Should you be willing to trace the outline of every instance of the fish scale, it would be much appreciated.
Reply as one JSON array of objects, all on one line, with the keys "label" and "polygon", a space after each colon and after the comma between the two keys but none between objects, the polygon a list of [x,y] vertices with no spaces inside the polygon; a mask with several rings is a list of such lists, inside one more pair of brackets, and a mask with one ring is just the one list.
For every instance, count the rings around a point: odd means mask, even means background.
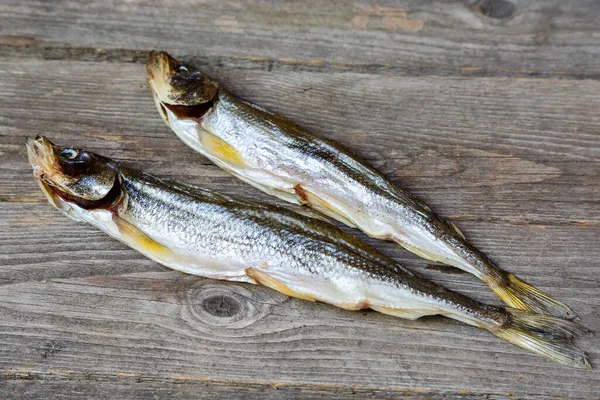
[{"label": "fish scale", "polygon": [[147,64],[148,82],[160,115],[170,128],[189,146],[212,161],[221,168],[262,191],[292,203],[305,205],[351,227],[356,227],[371,237],[393,241],[420,257],[459,268],[482,280],[508,305],[517,308],[571,319],[576,317],[575,313],[565,304],[497,266],[485,255],[469,243],[455,225],[436,215],[424,202],[388,180],[384,176],[342,145],[319,137],[282,116],[234,96],[215,80],[193,67],[182,63],[163,52],[151,52]]},{"label": "fish scale", "polygon": [[557,317],[486,305],[442,287],[403,267],[359,239],[320,219],[297,214],[285,208],[238,199],[204,189],[168,181],[121,166],[117,162],[77,148],[56,146],[42,136],[27,141],[28,156],[34,169],[34,176],[51,204],[73,220],[87,222],[153,260],[175,270],[210,278],[259,284],[297,298],[328,303],[348,310],[371,309],[401,318],[414,319],[428,315],[442,315],[484,329],[514,344],[572,367],[591,368],[584,353],[572,344],[572,337],[584,329],[575,323]]}]

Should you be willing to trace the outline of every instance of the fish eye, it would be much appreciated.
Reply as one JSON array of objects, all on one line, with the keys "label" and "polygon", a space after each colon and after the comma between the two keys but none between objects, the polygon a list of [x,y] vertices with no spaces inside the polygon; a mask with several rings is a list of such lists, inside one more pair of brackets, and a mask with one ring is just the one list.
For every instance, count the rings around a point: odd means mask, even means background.
[{"label": "fish eye", "polygon": [[75,149],[71,148],[63,148],[60,153],[60,156],[68,160],[73,160],[78,157],[79,153],[79,151]]},{"label": "fish eye", "polygon": [[76,176],[84,172],[93,164],[92,155],[86,151],[72,148],[62,148],[59,153],[59,163],[63,172],[67,175]]},{"label": "fish eye", "polygon": [[175,68],[175,71],[180,74],[185,74],[189,73],[189,72],[188,68],[183,65],[180,65]]}]

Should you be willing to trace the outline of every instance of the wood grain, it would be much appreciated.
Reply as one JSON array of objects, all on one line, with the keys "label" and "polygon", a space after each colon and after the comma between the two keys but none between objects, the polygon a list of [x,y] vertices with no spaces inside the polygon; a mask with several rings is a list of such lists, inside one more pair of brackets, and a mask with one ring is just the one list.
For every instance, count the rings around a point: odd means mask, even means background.
[{"label": "wood grain", "polygon": [[[170,272],[88,226],[75,224],[49,208],[31,179],[23,148],[24,135],[45,134],[59,142],[80,144],[143,169],[242,196],[271,200],[217,169],[183,146],[161,121],[143,84],[143,69],[138,65],[30,60],[27,64],[5,60],[1,65],[3,131],[2,198],[6,200],[1,211],[0,300],[4,313],[2,362],[9,376],[31,370],[43,377],[57,371],[60,380],[82,373],[121,383],[115,374],[134,374],[168,383],[175,375],[210,381],[276,382],[351,387],[361,375],[360,387],[401,390],[418,388],[456,394],[466,388],[476,393],[541,394],[591,396],[599,378],[595,371],[581,374],[529,355],[482,332],[439,318],[408,322],[371,313],[349,313],[324,305],[292,300],[263,288],[209,281]],[[596,81],[580,81],[434,78],[402,79],[361,74],[270,73],[244,70],[214,70],[233,90],[275,110],[284,112],[304,125],[347,144],[386,172],[456,219],[471,240],[503,266],[569,303],[592,330],[600,328],[598,293],[598,234],[597,137],[592,134],[599,121],[591,113],[599,104]],[[498,302],[485,286],[464,273],[420,261],[393,244],[368,240],[372,244],[444,285],[486,302]],[[553,377],[543,392],[531,391],[532,384],[547,375]],[[593,362],[598,355],[589,337],[582,341]],[[563,96],[562,102],[546,95],[554,90]],[[560,133],[569,128],[578,133],[572,138]],[[211,289],[208,303],[199,290]],[[214,302],[226,304],[223,311],[215,310]],[[501,117],[493,104],[504,103]],[[238,310],[236,321],[225,314]],[[555,121],[550,132],[545,117]]]},{"label": "wood grain", "polygon": [[[600,176],[600,119],[600,83],[593,81],[569,81],[541,79],[480,78],[403,78],[364,74],[279,73],[259,71],[216,69],[211,72],[239,95],[287,116],[317,133],[345,144],[398,183],[422,197],[442,214],[457,220],[500,220],[524,224],[559,224],[590,225],[598,224],[597,206],[600,199],[600,187],[596,184]],[[43,201],[42,195],[30,178],[23,144],[25,136],[43,134],[57,142],[83,146],[150,172],[212,187],[229,193],[267,199],[256,190],[238,182],[183,145],[161,121],[144,82],[145,72],[141,65],[31,60],[26,64],[16,61],[0,62],[0,77],[5,95],[0,101],[3,118],[1,142],[5,155],[0,163],[0,169],[7,179],[0,181],[0,198],[10,201]]]},{"label": "wood grain", "polygon": [[[69,399],[85,396],[96,399],[130,399],[134,398],[147,399],[213,399],[217,398],[238,399],[256,398],[267,399],[289,399],[308,400],[324,398],[338,400],[346,400],[350,398],[405,399],[424,398],[430,400],[447,399],[449,394],[441,391],[428,390],[420,388],[412,390],[368,389],[356,387],[337,387],[330,385],[270,384],[244,383],[240,382],[198,381],[186,379],[163,380],[154,378],[135,376],[118,376],[112,381],[104,376],[100,377],[89,374],[61,376],[51,381],[40,382],[35,380],[36,374],[23,374],[24,380],[9,380],[6,384],[8,391],[7,399],[25,398],[34,400],[47,398],[49,392],[56,399]],[[460,395],[460,399],[469,400],[496,400],[506,398],[506,393],[476,393],[463,391]],[[545,396],[530,394],[519,396],[519,399],[541,399]]]},{"label": "wood grain", "polygon": [[291,0],[258,2],[247,0],[227,1],[209,0],[201,3],[179,0],[130,1],[81,1],[5,0],[0,7],[0,35],[4,44],[0,50],[15,57],[23,50],[26,54],[52,58],[79,57],[86,59],[139,60],[145,57],[145,51],[153,48],[166,49],[179,55],[195,55],[210,65],[240,66],[270,70],[337,70],[359,72],[389,72],[412,75],[526,76],[541,77],[600,78],[597,16],[600,12],[600,3],[594,0],[501,1],[514,4],[514,12],[491,19],[488,4],[498,0],[458,1],[381,0],[376,2],[353,2],[310,0],[300,2]]},{"label": "wood grain", "polygon": [[[578,340],[597,369],[585,372],[568,369],[527,353],[480,330],[441,317],[407,321],[366,311],[352,312],[290,298],[262,287],[213,281],[169,271],[87,225],[73,223],[48,205],[31,177],[24,146],[25,136],[42,134],[59,143],[78,145],[114,158],[131,167],[243,197],[281,203],[229,176],[183,145],[160,120],[145,84],[144,61],[149,48],[165,48],[206,69],[236,94],[285,115],[317,133],[345,144],[393,180],[423,198],[439,213],[452,219],[472,242],[503,267],[568,303],[592,331],[600,331],[600,132],[599,3],[594,1],[382,1],[368,3],[327,1],[180,1],[122,2],[6,0],[0,4],[0,395],[4,398],[303,398],[548,398],[597,398],[600,384],[598,339],[589,335]],[[411,268],[448,287],[488,303],[499,304],[487,286],[461,271],[420,260],[393,244],[376,241],[344,227]]]},{"label": "wood grain", "polygon": [[[131,250],[84,225],[74,225],[56,212],[50,212],[45,204],[5,204],[10,216],[2,215],[2,221],[11,221],[17,215],[28,214],[44,222],[25,233],[18,223],[2,227],[2,246],[10,251],[20,242],[23,249],[16,260],[19,268],[30,267],[32,275],[0,286],[0,302],[2,309],[0,360],[6,379],[13,380],[21,374],[33,373],[34,379],[67,379],[89,374],[92,378],[117,383],[119,376],[162,381],[195,381],[268,382],[275,385],[319,385],[377,390],[432,389],[457,393],[467,388],[469,393],[537,394],[592,397],[600,379],[596,371],[586,372],[568,369],[526,353],[479,330],[440,317],[411,321],[392,318],[373,312],[348,312],[327,305],[292,299],[263,287],[214,281],[170,271],[149,262]],[[526,276],[544,288],[557,282],[567,283],[573,287],[551,288],[553,292],[573,305],[592,330],[599,329],[597,299],[592,297],[598,285],[590,271],[544,267],[536,276]],[[454,289],[471,288],[472,295],[487,291],[468,277],[443,275]],[[593,360],[599,356],[592,337],[584,337],[579,343],[588,349]],[[231,313],[216,312],[210,305],[224,298],[235,307],[228,307]],[[63,276],[60,266],[79,271],[76,276]],[[550,380],[533,393],[532,383],[543,379]],[[85,235],[93,237],[99,251],[87,245]],[[120,260],[113,261],[110,254],[121,254]],[[574,274],[577,278],[569,279],[560,274]],[[84,235],[83,244],[74,245]],[[584,244],[594,241],[591,234]]]}]

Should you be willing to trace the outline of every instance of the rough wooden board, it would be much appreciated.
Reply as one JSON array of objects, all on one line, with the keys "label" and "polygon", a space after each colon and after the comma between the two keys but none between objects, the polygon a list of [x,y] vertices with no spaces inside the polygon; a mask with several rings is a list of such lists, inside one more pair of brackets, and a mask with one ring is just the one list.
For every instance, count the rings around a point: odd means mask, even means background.
[{"label": "rough wooden board", "polygon": [[[145,398],[258,396],[270,398],[427,397],[496,398],[597,397],[599,373],[565,369],[506,344],[481,331],[438,317],[411,322],[366,312],[354,313],[286,298],[262,288],[213,282],[170,272],[88,226],[74,224],[46,205],[30,176],[23,145],[25,135],[46,134],[60,142],[83,145],[149,171],[239,195],[273,201],[217,169],[183,146],[160,121],[143,83],[143,62],[149,48],[161,47],[205,66],[238,94],[284,114],[316,132],[345,143],[393,179],[423,197],[442,214],[453,218],[471,240],[501,265],[571,304],[589,328],[600,329],[598,269],[600,180],[598,1],[515,1],[518,13],[508,18],[484,18],[479,8],[502,3],[495,16],[507,10],[507,1],[448,2],[380,1],[375,6],[338,2],[205,2],[201,7],[185,1],[128,2],[8,1],[0,3],[0,232],[0,396],[20,398],[77,397]],[[378,248],[444,285],[487,302],[498,302],[485,286],[464,273],[417,259],[394,245],[370,240]],[[598,365],[597,338],[585,337],[579,343]],[[248,314],[252,306],[265,314]],[[206,302],[205,288],[214,289]]]},{"label": "rough wooden board", "polygon": [[[96,376],[89,374],[67,374],[42,381],[36,380],[36,374],[26,373],[19,376],[23,379],[9,379],[4,382],[0,381],[0,385],[5,384],[8,399],[16,399],[25,398],[29,400],[48,399],[48,393],[52,393],[52,399],[71,399],[75,397],[116,400],[125,399],[239,399],[257,398],[264,399],[289,399],[308,400],[324,398],[336,400],[361,399],[419,399],[436,400],[452,398],[464,400],[486,400],[515,399],[509,393],[476,393],[465,390],[458,394],[417,388],[412,390],[368,389],[353,387],[337,387],[332,385],[264,384],[234,382],[198,381],[187,379],[169,380],[135,376],[127,377],[121,376],[111,379],[105,376]],[[518,398],[525,400],[537,400],[549,398],[546,395],[532,394],[519,394]]]},{"label": "rough wooden board", "polygon": [[[542,79],[477,78],[410,78],[347,73],[332,74],[275,72],[218,69],[211,71],[233,91],[250,100],[284,114],[318,133],[346,144],[391,178],[424,198],[442,214],[457,220],[500,220],[523,224],[571,224],[587,226],[599,224],[597,211],[600,189],[597,184],[600,174],[600,118],[600,84],[595,81],[569,81]],[[141,65],[32,60],[27,63],[0,61],[0,81],[5,95],[0,100],[2,123],[0,141],[5,156],[0,160],[0,169],[6,178],[0,181],[0,198],[10,201],[44,201],[30,175],[23,144],[25,136],[43,134],[60,143],[82,145],[139,168],[232,193],[267,200],[266,196],[232,178],[183,145],[160,120],[144,82],[145,72]]]},{"label": "rough wooden board", "polygon": [[[531,394],[582,397],[593,397],[600,380],[597,370],[586,372],[566,368],[527,353],[484,332],[443,318],[429,318],[416,321],[406,321],[371,312],[349,312],[326,305],[293,299],[262,287],[209,280],[182,274],[151,264],[145,272],[139,266],[149,263],[131,250],[84,225],[75,225],[46,205],[8,203],[3,206],[1,246],[10,252],[20,243],[25,250],[18,255],[16,268],[30,266],[42,273],[43,279],[34,272],[25,280],[17,279],[0,286],[1,323],[0,361],[7,381],[32,373],[34,379],[66,380],[89,376],[89,380],[119,381],[120,376],[159,381],[218,381],[291,385],[298,384],[317,389],[324,386],[379,390],[431,390],[449,393],[492,393],[517,396]],[[558,271],[552,274],[526,275],[544,288],[557,282],[566,285],[551,290],[571,303],[591,329],[599,330],[596,272],[591,268]],[[467,275],[444,276],[448,285],[458,289],[470,286],[475,281]],[[111,265],[111,253],[122,253],[121,270],[113,273],[98,261],[105,256]],[[599,356],[593,337],[583,337],[578,343],[588,350],[593,361]],[[25,229],[11,217],[29,215],[41,223],[35,228]],[[96,246],[86,251],[75,245],[78,237],[96,236]],[[523,226],[508,225],[515,237],[523,238],[524,246],[535,244],[518,232]],[[595,235],[580,236],[582,247],[591,247]],[[76,276],[61,276],[65,266],[69,266]],[[475,296],[486,289],[476,284]],[[571,273],[577,276],[574,280],[563,276]]]},{"label": "rough wooden board", "polygon": [[313,0],[309,1],[205,1],[201,3],[169,0],[143,1],[66,1],[4,0],[0,6],[0,33],[3,53],[18,56],[19,51],[50,57],[79,56],[84,58],[139,59],[148,48],[163,48],[180,54],[195,55],[205,63],[268,69],[323,70],[329,73],[332,69],[360,72],[389,72],[413,75],[442,75],[549,76],[596,79],[600,76],[597,16],[600,12],[600,3],[594,0],[574,1],[514,1],[515,12],[506,14],[495,12],[492,19],[481,12],[495,0],[471,1],[380,1],[367,3]]},{"label": "rough wooden board", "polygon": [[[292,300],[263,288],[214,282],[170,272],[88,226],[74,224],[46,205],[30,176],[23,145],[25,135],[45,134],[59,142],[81,144],[140,168],[232,193],[267,200],[266,196],[221,172],[181,144],[158,117],[144,83],[143,67],[135,64],[30,60],[26,62],[0,60],[0,85],[6,95],[0,99],[1,123],[0,197],[6,201],[0,210],[0,304],[2,311],[0,362],[6,372],[4,388],[24,390],[29,381],[77,381],[77,389],[93,393],[96,387],[120,386],[133,394],[132,378],[165,388],[191,380],[225,381],[223,392],[241,385],[282,383],[327,396],[355,387],[360,398],[373,391],[383,396],[414,390],[437,396],[456,394],[508,396],[556,395],[592,398],[600,378],[598,373],[569,370],[529,354],[473,328],[440,318],[408,322],[368,312],[350,313],[324,305]],[[569,303],[592,330],[600,329],[598,294],[598,196],[598,82],[592,81],[434,78],[404,78],[348,73],[323,74],[212,69],[234,92],[287,115],[317,132],[347,144],[394,178],[425,198],[444,214],[453,216],[472,241],[508,269]],[[369,240],[386,253],[451,288],[487,302],[498,302],[485,286],[468,275],[421,261],[392,244]],[[201,299],[205,287],[229,306],[215,311],[220,314],[254,307],[263,313],[236,321],[208,314]],[[594,363],[599,358],[593,337],[580,340]],[[247,308],[231,306],[236,300],[244,301]],[[294,398],[294,390],[281,393]],[[117,374],[139,374],[133,378]]]},{"label": "rough wooden board", "polygon": [[[318,133],[346,144],[395,181],[422,197],[442,214],[460,223],[465,220],[506,221],[517,224],[573,224],[586,229],[599,223],[597,212],[600,195],[600,118],[600,84],[595,81],[569,81],[542,79],[519,80],[504,78],[467,79],[451,78],[410,78],[347,73],[324,74],[215,69],[213,73],[235,92],[266,107],[279,111]],[[10,201],[45,201],[31,177],[23,144],[25,136],[43,134],[60,143],[82,145],[138,168],[233,194],[270,201],[269,197],[229,176],[183,145],[160,120],[144,81],[144,69],[141,65],[32,60],[25,64],[18,61],[0,61],[0,80],[5,96],[0,99],[0,112],[3,117],[0,140],[4,155],[0,161],[0,170],[6,179],[0,180],[0,198]],[[467,236],[478,238],[465,229]]]}]

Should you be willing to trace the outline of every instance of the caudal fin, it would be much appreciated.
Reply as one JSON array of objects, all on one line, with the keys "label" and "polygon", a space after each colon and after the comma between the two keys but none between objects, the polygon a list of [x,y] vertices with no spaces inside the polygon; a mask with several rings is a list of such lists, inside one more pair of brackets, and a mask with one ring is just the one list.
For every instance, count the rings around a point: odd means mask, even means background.
[{"label": "caudal fin", "polygon": [[499,329],[491,330],[495,335],[523,348],[562,364],[581,369],[592,369],[584,352],[572,344],[573,338],[588,331],[585,327],[574,322],[553,316],[533,313],[515,309],[505,308],[511,318]]},{"label": "caudal fin", "polygon": [[556,316],[567,319],[572,319],[577,316],[567,305],[525,282],[512,274],[508,274],[502,285],[494,285],[493,290],[505,303],[514,308],[528,311]]}]

